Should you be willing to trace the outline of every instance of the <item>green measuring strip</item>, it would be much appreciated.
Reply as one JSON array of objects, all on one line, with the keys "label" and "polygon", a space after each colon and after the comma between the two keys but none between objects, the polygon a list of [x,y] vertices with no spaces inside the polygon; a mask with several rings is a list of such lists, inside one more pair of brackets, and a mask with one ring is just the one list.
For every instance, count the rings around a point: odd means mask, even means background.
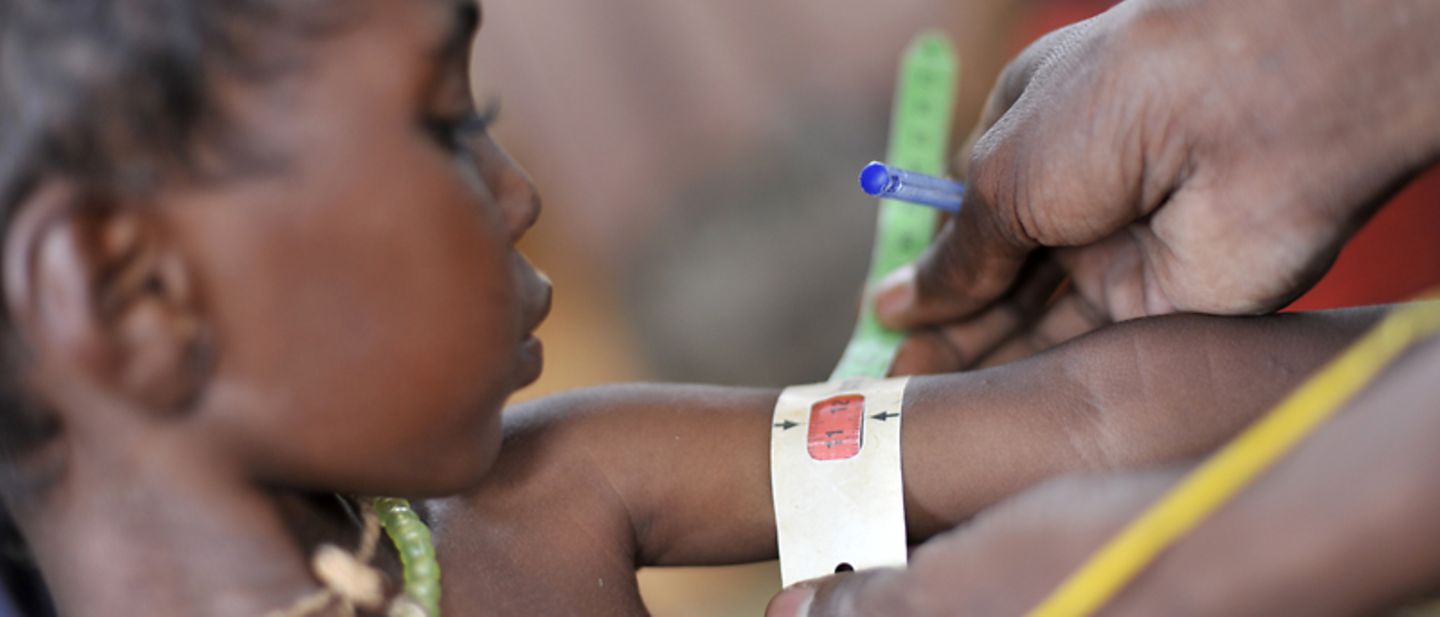
[{"label": "green measuring strip", "polygon": [[[943,175],[948,154],[951,117],[959,68],[958,56],[945,35],[926,32],[912,41],[902,58],[894,103],[886,162],[901,168],[932,175]],[[937,214],[931,209],[891,200],[881,200],[870,271],[865,282],[867,290],[896,269],[915,260],[930,243],[935,233]],[[881,378],[885,376],[904,337],[903,333],[885,328],[877,320],[872,309],[873,299],[867,291],[856,328],[831,378],[868,377]]]}]

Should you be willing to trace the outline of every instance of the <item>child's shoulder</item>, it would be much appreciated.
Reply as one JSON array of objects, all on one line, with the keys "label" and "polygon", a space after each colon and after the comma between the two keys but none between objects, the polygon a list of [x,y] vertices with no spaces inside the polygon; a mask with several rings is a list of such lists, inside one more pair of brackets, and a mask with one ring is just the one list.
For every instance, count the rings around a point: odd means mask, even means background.
[{"label": "child's shoulder", "polygon": [[480,485],[461,495],[419,502],[416,507],[431,525],[445,582],[446,605],[452,607],[481,607],[496,614],[644,614],[635,580],[634,532],[623,502],[594,453],[613,447],[626,447],[626,413],[638,399],[649,399],[648,387],[612,386],[573,392],[512,406],[505,414],[505,439],[495,466]]},{"label": "child's shoulder", "polygon": [[515,405],[505,411],[505,438],[497,462],[480,486],[461,495],[418,504],[433,529],[449,595],[471,596],[490,607],[497,601],[526,614],[644,614],[635,580],[636,567],[654,560],[652,552],[667,545],[669,517],[655,514],[664,503],[679,507],[678,492],[712,474],[718,458],[687,455],[701,449],[735,442],[748,462],[759,471],[742,476],[763,476],[765,438],[775,394],[767,390],[693,385],[622,384],[579,390]]}]

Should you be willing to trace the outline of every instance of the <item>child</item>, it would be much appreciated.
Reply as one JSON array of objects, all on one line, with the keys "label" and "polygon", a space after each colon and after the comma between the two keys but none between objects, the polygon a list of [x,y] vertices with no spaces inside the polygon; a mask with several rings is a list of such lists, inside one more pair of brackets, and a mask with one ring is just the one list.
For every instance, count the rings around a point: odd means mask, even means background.
[{"label": "child", "polygon": [[[411,496],[432,528],[442,571],[444,614],[642,614],[633,574],[638,565],[729,563],[775,556],[767,456],[774,391],[688,386],[624,386],[581,392],[524,405],[506,414],[503,452],[500,408],[509,394],[538,376],[541,349],[531,333],[548,311],[549,286],[512,247],[539,214],[528,179],[488,136],[471,103],[465,67],[479,8],[462,0],[336,2],[279,0],[0,0],[0,193],[5,201],[3,256],[7,398],[2,412],[6,499],[64,615],[256,615],[293,608],[320,588],[309,561],[322,544],[355,547],[363,527],[354,495]],[[904,423],[906,503],[912,540],[920,541],[1043,478],[1075,470],[1128,467],[1198,456],[1223,441],[1374,320],[1375,311],[1230,321],[1182,317],[1125,324],[1020,363],[981,372],[916,379],[910,386]],[[373,563],[386,575],[386,601],[400,594],[398,553],[384,540]],[[311,614],[343,614],[337,600]]]}]

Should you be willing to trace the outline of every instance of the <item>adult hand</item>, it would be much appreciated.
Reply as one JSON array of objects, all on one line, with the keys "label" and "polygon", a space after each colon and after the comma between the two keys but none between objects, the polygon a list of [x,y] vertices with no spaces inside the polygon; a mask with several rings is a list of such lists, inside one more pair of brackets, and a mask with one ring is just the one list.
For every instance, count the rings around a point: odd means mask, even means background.
[{"label": "adult hand", "polygon": [[879,294],[876,308],[883,323],[914,332],[893,367],[896,373],[939,372],[1014,359],[1116,320],[1181,311],[1227,314],[1262,313],[1278,309],[1314,284],[1344,243],[1384,199],[1440,155],[1440,40],[1440,4],[1429,0],[1130,0],[1093,19],[1056,31],[1031,46],[1005,70],[960,161],[969,182],[966,205],[913,268],[901,271]]},{"label": "adult hand", "polygon": [[[1394,362],[1346,408],[1173,545],[1101,609],[1103,615],[1333,615],[1380,614],[1415,599],[1432,597],[1440,570],[1440,531],[1433,523],[1433,513],[1440,508],[1440,490],[1431,473],[1440,457],[1433,445],[1440,434],[1440,415],[1433,411],[1440,389],[1434,377],[1440,369],[1440,337],[1432,337]],[[914,617],[934,615],[1021,615],[1032,608],[1128,522],[1178,481],[1185,469],[1063,478],[1042,485],[981,514],[972,524],[931,541],[914,552],[908,569],[857,572],[800,584],[773,599],[766,617]]]}]

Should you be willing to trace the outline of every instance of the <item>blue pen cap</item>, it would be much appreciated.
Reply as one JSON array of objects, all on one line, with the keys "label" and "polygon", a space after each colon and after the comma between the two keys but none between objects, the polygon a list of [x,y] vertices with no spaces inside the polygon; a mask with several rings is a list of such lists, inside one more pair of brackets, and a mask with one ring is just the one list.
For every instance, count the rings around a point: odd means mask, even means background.
[{"label": "blue pen cap", "polygon": [[892,167],[880,162],[871,162],[860,171],[859,182],[862,190],[871,196],[926,206],[953,213],[958,212],[963,203],[964,189],[963,185],[953,180]]},{"label": "blue pen cap", "polygon": [[871,196],[880,197],[893,182],[893,178],[887,166],[879,162],[871,162],[861,170],[859,178],[860,185],[863,191]]}]

